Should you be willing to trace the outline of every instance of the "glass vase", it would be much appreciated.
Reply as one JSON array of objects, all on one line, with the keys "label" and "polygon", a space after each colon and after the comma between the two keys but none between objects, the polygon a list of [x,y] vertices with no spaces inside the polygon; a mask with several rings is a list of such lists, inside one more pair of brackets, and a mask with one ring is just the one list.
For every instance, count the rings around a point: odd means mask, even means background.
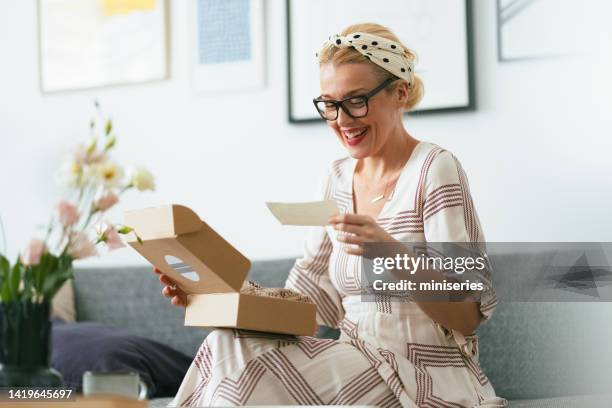
[{"label": "glass vase", "polygon": [[50,367],[51,324],[50,317],[50,302],[46,301],[38,303],[24,300],[0,303],[0,387],[62,387],[63,383],[60,374]]}]

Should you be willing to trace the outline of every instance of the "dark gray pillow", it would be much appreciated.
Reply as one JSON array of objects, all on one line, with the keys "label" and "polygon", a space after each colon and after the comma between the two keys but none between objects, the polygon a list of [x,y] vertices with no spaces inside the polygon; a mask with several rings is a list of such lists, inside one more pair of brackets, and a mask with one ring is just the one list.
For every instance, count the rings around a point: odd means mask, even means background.
[{"label": "dark gray pillow", "polygon": [[137,372],[147,385],[149,398],[173,396],[175,395],[192,360],[190,357],[163,344],[146,338],[133,335],[126,331],[110,326],[92,322],[62,323],[54,319],[52,331],[52,366],[62,374],[66,387],[75,388],[79,393],[82,389],[82,379],[84,371],[113,372]]}]

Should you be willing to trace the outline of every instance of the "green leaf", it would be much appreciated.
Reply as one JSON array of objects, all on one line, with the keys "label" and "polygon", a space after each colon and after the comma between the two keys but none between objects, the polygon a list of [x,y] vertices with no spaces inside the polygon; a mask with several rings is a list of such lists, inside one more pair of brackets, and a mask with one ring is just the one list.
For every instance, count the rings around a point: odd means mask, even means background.
[{"label": "green leaf", "polygon": [[109,118],[109,120],[107,120],[105,127],[105,134],[108,136],[110,133],[112,129],[112,122]]},{"label": "green leaf", "polygon": [[7,278],[3,283],[0,295],[0,297],[3,303],[7,303],[11,301],[11,295],[9,285],[9,281]]},{"label": "green leaf", "polygon": [[23,266],[20,260],[18,260],[13,267],[10,274],[9,281],[9,286],[10,296],[15,300],[19,300],[19,286],[21,279],[22,272]]},{"label": "green leaf", "polygon": [[52,300],[55,295],[59,290],[64,283],[65,282],[73,277],[72,267],[68,267],[67,269],[57,269],[50,277],[45,283],[43,290],[43,295],[45,299]]},{"label": "green leaf", "polygon": [[[5,282],[7,282],[10,269],[10,263],[7,258],[0,254],[0,294],[2,290],[3,285],[4,286]],[[1,293],[0,296],[1,298]]]},{"label": "green leaf", "polygon": [[44,264],[43,266],[45,256],[43,255],[41,258],[40,264],[35,266],[31,267],[32,271],[32,275],[31,277],[33,280],[32,286],[36,292],[40,293],[40,289],[42,285],[44,278],[42,275],[44,268]]},{"label": "green leaf", "polygon": [[58,257],[53,256],[53,262],[52,269],[50,269],[41,291],[44,298],[50,300],[54,297],[57,292],[65,282],[73,277],[72,264],[73,260],[71,256],[67,254],[63,254]]},{"label": "green leaf", "polygon": [[94,139],[92,139],[86,149],[86,154],[89,156],[95,152],[97,145],[97,141],[94,137]]},{"label": "green leaf", "polygon": [[104,149],[107,150],[108,150],[114,147],[116,143],[116,137],[113,133],[113,135],[111,135],[105,145]]},{"label": "green leaf", "polygon": [[65,270],[70,269],[71,271],[73,259],[72,258],[69,254],[65,253],[64,253],[59,256],[58,261],[58,268],[62,270]]},{"label": "green leaf", "polygon": [[44,274],[47,257],[47,253],[44,253],[41,257],[39,264],[33,267],[32,266],[33,274],[33,280],[34,278],[33,286],[36,292],[40,293],[45,278]]},{"label": "green leaf", "polygon": [[27,300],[31,298],[33,294],[33,290],[35,281],[34,274],[35,276],[35,269],[38,267],[36,266],[25,267],[24,274],[24,279],[23,296],[24,300]]},{"label": "green leaf", "polygon": [[41,257],[41,261],[39,267],[40,271],[36,284],[36,289],[39,294],[43,294],[46,280],[52,275],[54,274],[58,266],[58,258],[54,255],[47,252]]},{"label": "green leaf", "polygon": [[10,263],[8,259],[1,254],[0,255],[0,278],[2,278],[6,279],[9,271],[10,271]]}]

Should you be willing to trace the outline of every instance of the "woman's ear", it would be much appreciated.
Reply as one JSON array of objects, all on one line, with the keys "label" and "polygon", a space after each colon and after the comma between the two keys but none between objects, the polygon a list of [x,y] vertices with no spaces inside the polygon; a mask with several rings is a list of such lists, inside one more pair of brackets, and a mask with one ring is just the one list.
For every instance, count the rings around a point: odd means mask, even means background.
[{"label": "woman's ear", "polygon": [[396,93],[396,100],[401,107],[404,107],[408,99],[409,94],[410,90],[406,81],[402,80],[398,84],[397,83],[395,95]]}]

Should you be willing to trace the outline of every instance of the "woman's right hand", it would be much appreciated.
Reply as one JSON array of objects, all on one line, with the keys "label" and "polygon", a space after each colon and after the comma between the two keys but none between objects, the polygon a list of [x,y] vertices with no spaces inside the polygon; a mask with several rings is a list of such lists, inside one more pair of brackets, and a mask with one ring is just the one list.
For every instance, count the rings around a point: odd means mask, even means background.
[{"label": "woman's right hand", "polygon": [[187,294],[181,289],[177,287],[174,281],[170,279],[167,275],[163,274],[156,266],[153,270],[155,273],[159,275],[159,280],[164,286],[162,290],[162,295],[166,297],[171,299],[171,304],[180,307],[187,307]]}]

